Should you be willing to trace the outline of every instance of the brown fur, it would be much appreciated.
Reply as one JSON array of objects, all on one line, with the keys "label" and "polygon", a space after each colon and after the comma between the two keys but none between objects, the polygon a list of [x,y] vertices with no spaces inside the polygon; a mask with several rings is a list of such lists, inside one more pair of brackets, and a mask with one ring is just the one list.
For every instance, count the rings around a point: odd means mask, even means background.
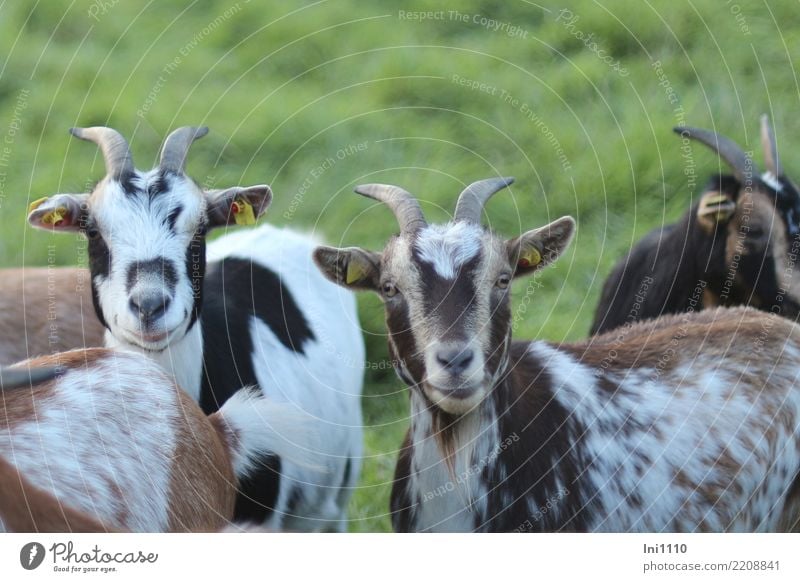
[{"label": "brown fur", "polygon": [[[750,337],[755,345],[764,330],[765,313],[749,308],[716,308],[694,313],[671,315],[638,323],[625,328],[612,330],[583,342],[572,344],[563,344],[560,348],[573,355],[586,365],[598,368],[608,362],[609,352],[615,351],[614,366],[623,369],[655,366],[670,347],[679,352],[689,346],[702,346],[703,352],[724,358],[730,356],[729,347],[731,337]],[[798,335],[798,329],[784,318],[777,318],[768,333],[764,334],[762,349],[779,351],[787,338]],[[665,372],[677,363],[678,358],[670,358],[662,368]]]},{"label": "brown fur", "polygon": [[103,328],[94,311],[88,270],[76,268],[55,268],[42,268],[5,269],[0,272],[0,363],[5,364],[16,362],[30,357],[79,348],[103,345]]},{"label": "brown fur", "polygon": [[114,532],[87,514],[61,504],[55,497],[29,483],[11,464],[0,457],[0,520],[8,531],[37,533],[42,532],[54,533],[73,532]]},{"label": "brown fur", "polygon": [[192,399],[176,386],[185,420],[181,426],[172,471],[170,491],[169,531],[216,531],[228,525],[233,515],[236,492],[236,480],[232,470],[229,448],[231,442],[218,414],[206,417]]},{"label": "brown fur", "polygon": [[[182,532],[192,531],[199,532],[217,531],[228,525],[233,517],[236,491],[236,481],[231,462],[230,449],[234,444],[234,438],[217,414],[206,417],[196,403],[179,387],[172,386],[182,414],[176,430],[177,444],[171,466],[167,531]],[[0,457],[0,518],[8,530],[52,532],[73,531],[110,531],[99,520],[64,505],[50,494],[28,483],[8,461]],[[58,379],[27,388],[23,387],[0,392],[0,434],[14,427],[18,423],[36,418],[36,409],[48,399],[56,397],[55,390]],[[103,348],[73,351],[35,358],[25,363],[25,367],[52,366],[57,365],[72,369],[90,368],[114,352]],[[111,523],[126,523],[126,515],[115,515]]]},{"label": "brown fur", "polygon": [[23,387],[7,391],[0,392],[0,434],[14,428],[18,423],[30,421],[36,417],[36,406],[53,397],[54,381],[49,381],[30,388]]},{"label": "brown fur", "polygon": [[[12,428],[18,423],[33,419],[36,415],[35,407],[53,396],[53,391],[57,380],[42,383],[29,388],[20,388],[3,392],[0,396],[2,404],[0,408],[0,429],[5,430]],[[39,367],[62,366],[69,369],[88,368],[107,355],[107,350],[102,348],[93,348],[86,350],[78,350],[34,358],[27,361],[24,366],[34,368]]]}]

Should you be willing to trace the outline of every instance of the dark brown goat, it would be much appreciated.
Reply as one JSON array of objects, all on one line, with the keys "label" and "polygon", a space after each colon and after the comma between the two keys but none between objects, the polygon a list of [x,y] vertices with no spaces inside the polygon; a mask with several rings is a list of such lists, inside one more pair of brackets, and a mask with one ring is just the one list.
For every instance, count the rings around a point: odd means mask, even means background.
[{"label": "dark brown goat", "polygon": [[777,154],[775,138],[765,115],[761,121],[761,135],[767,171],[760,175],[752,160],[731,140],[709,131],[685,127],[674,128],[682,137],[699,141],[716,151],[730,167],[734,174],[713,176],[698,202],[677,222],[651,232],[635,245],[629,254],[617,263],[605,283],[590,332],[594,335],[631,323],[665,314],[691,311],[713,306],[747,305],[793,319],[800,313],[800,274],[794,267],[800,245],[800,194],[794,184],[785,175]]}]

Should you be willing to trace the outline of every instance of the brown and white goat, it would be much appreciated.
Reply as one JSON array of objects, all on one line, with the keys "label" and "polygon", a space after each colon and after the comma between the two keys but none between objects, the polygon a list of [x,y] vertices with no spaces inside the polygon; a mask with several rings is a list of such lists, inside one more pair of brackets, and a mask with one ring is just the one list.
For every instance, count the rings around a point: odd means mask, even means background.
[{"label": "brown and white goat", "polygon": [[576,223],[568,216],[508,241],[480,226],[483,203],[512,179],[491,179],[472,184],[460,195],[453,222],[429,226],[416,199],[401,188],[376,184],[357,187],[357,192],[390,205],[402,227],[380,254],[359,248],[317,248],[314,259],[331,280],[349,288],[377,290],[384,300],[390,352],[400,377],[410,386],[411,424],[398,461],[391,501],[394,529],[404,531],[771,531],[791,529],[800,515],[800,326],[779,317],[765,330],[766,315],[750,309],[723,309],[663,318],[633,326],[620,344],[603,335],[588,343],[558,345],[540,341],[512,342],[511,278],[528,275],[554,261],[571,241]]},{"label": "brown and white goat", "polygon": [[[239,391],[216,413],[207,417],[193,400],[153,361],[135,353],[97,348],[69,352],[33,359],[4,371],[0,428],[0,531],[213,531],[227,525],[232,518],[238,480],[249,474],[258,455],[289,454],[298,446],[290,413],[278,436],[276,427],[265,422],[279,405],[246,390]],[[29,369],[55,368],[62,370],[57,378],[40,377],[23,383]]]},{"label": "brown and white goat", "polygon": [[26,267],[0,270],[0,362],[16,362],[32,357],[81,348],[102,346],[104,329],[93,310],[89,270],[85,269],[65,267]]},{"label": "brown and white goat", "polygon": [[800,248],[800,194],[794,184],[785,175],[777,154],[776,142],[767,117],[762,116],[761,135],[767,171],[760,176],[750,157],[729,139],[709,131],[685,127],[675,128],[687,144],[690,139],[697,140],[714,150],[732,168],[733,175],[714,175],[698,202],[677,222],[651,232],[638,242],[627,256],[617,263],[605,283],[590,332],[597,334],[640,320],[712,306],[747,305],[793,319],[800,315],[800,270],[794,268]]},{"label": "brown and white goat", "polygon": [[[17,532],[98,532],[107,531],[103,524],[84,513],[63,504],[51,494],[31,484],[23,474],[12,464],[0,456],[0,529]],[[0,371],[0,389],[5,390],[17,389],[22,386],[30,386],[53,379],[64,370],[57,368],[40,368],[20,370],[4,369]]]}]

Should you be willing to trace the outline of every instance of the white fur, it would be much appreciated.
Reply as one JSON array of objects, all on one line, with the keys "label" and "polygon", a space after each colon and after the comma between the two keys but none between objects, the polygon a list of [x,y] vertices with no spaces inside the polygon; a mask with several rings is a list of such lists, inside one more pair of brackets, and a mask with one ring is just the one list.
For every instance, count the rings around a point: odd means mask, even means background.
[{"label": "white fur", "polygon": [[203,369],[202,370],[203,347],[202,328],[201,321],[197,320],[190,330],[179,340],[172,342],[165,350],[152,352],[126,342],[118,340],[112,333],[107,330],[105,336],[105,343],[106,347],[135,352],[146,356],[158,363],[163,369],[169,373],[176,383],[184,389],[192,398],[195,402],[199,403]]},{"label": "white fur", "polygon": [[[137,531],[164,531],[166,527],[171,460],[176,446],[175,429],[181,415],[173,385],[167,381],[160,368],[146,359],[123,353],[105,358],[89,369],[71,370],[58,380],[54,398],[41,399],[37,407],[37,418],[19,423],[0,439],[0,454],[19,469],[32,484],[54,495],[57,499],[98,519],[109,526]],[[114,521],[119,515],[127,515],[126,520]]]},{"label": "white fur", "polygon": [[[282,283],[291,294],[304,315],[316,339],[304,345],[304,355],[287,349],[264,323],[255,318],[251,319],[251,333],[254,343],[254,367],[261,388],[269,400],[290,405],[300,414],[312,418],[318,437],[314,450],[307,451],[311,467],[289,461],[282,464],[282,484],[276,510],[267,526],[309,530],[343,529],[348,495],[340,493],[346,463],[351,459],[350,486],[357,484],[362,452],[362,425],[360,400],[363,380],[365,353],[354,297],[350,293],[327,281],[312,262],[311,253],[319,241],[291,230],[264,225],[257,228],[233,232],[211,243],[208,248],[208,261],[216,261],[228,256],[251,260],[280,274]],[[296,515],[284,515],[290,484],[302,486],[303,498]]]},{"label": "white fur", "polygon": [[481,248],[483,237],[483,231],[479,226],[466,222],[458,222],[442,225],[432,225],[427,227],[420,232],[415,243],[420,259],[432,265],[437,273],[442,277],[448,279],[453,279],[459,267],[477,255]]},{"label": "white fur", "polygon": [[[186,333],[190,312],[194,303],[185,263],[186,250],[206,208],[206,201],[195,185],[188,178],[179,177],[170,190],[151,198],[144,195],[127,195],[115,181],[106,180],[101,194],[91,200],[91,209],[112,256],[111,269],[107,277],[95,277],[95,284],[106,322],[119,342],[154,350],[164,349],[174,338],[180,338]],[[126,288],[128,268],[135,262],[154,259],[164,257],[174,262],[178,280],[172,300],[165,314],[159,321],[159,330],[170,333],[169,338],[153,343],[140,338],[140,322],[137,315],[129,308],[130,295]],[[159,277],[155,277],[150,281],[139,282],[132,291],[149,290],[161,291],[163,286]],[[173,233],[167,226],[167,216],[179,205],[183,208]],[[138,183],[145,187],[155,179],[157,170],[139,175]]]},{"label": "white fur", "polygon": [[[306,343],[303,355],[287,349],[261,321],[251,317],[250,326],[254,342],[254,367],[259,384],[270,403],[288,403],[312,425],[319,426],[319,446],[308,452],[311,467],[288,460],[282,464],[282,480],[278,502],[268,525],[313,529],[342,528],[348,496],[340,492],[347,462],[351,464],[349,487],[355,486],[360,471],[362,431],[360,400],[363,379],[365,354],[354,298],[325,279],[313,264],[311,253],[317,241],[306,235],[267,226],[233,232],[207,245],[208,262],[231,256],[254,261],[276,272],[306,318],[316,340]],[[113,255],[112,270],[107,278],[96,281],[104,314],[111,329],[106,345],[141,352],[161,364],[197,402],[200,396],[203,367],[203,345],[200,321],[186,334],[193,300],[184,267],[185,253],[195,226],[205,210],[205,201],[190,181],[180,178],[171,190],[153,198],[152,206],[142,207],[141,197],[126,195],[117,184],[109,183],[92,208],[100,225],[119,225],[102,232]],[[175,294],[163,321],[171,336],[158,344],[143,343],[136,337],[139,321],[128,307],[129,295],[124,286],[129,264],[162,256],[175,261],[179,276]],[[304,489],[297,517],[284,515],[292,482]],[[166,217],[178,203],[184,207],[173,235],[166,226]],[[275,409],[266,411],[268,424],[284,427]],[[154,172],[140,176],[142,185],[155,178]]]},{"label": "white fur", "polygon": [[761,179],[769,186],[779,192],[783,190],[783,188],[778,179],[771,172],[767,171],[761,175]]},{"label": "white fur", "polygon": [[306,416],[289,406],[265,397],[256,388],[243,388],[228,399],[217,413],[222,419],[235,438],[230,451],[233,468],[238,480],[248,476],[256,467],[261,455],[268,453],[279,455],[284,462],[288,461],[318,472],[324,468],[314,466],[313,452],[319,447],[319,439],[315,429]]},{"label": "white fur", "polygon": [[[659,375],[653,367],[618,372],[619,390],[611,401],[601,397],[592,369],[580,363],[571,356],[542,342],[533,342],[529,353],[546,363],[548,371],[553,377],[555,396],[587,430],[581,445],[591,464],[588,475],[597,489],[605,517],[598,516],[590,529],[606,531],[693,531],[703,521],[711,531],[775,531],[780,523],[782,506],[774,501],[785,494],[800,463],[800,426],[787,427],[767,412],[772,407],[800,423],[800,395],[795,387],[798,373],[785,363],[776,365],[730,358],[723,363],[703,354],[675,353],[681,365]],[[712,508],[697,490],[706,483],[742,486],[744,497],[731,488]],[[752,393],[736,384],[746,374],[758,374],[769,382],[756,401]],[[713,462],[723,453],[742,469],[731,475],[727,467]],[[798,347],[787,343],[787,360],[797,362]],[[632,504],[626,495],[634,491],[644,498],[643,506]],[[774,441],[764,434],[765,426],[775,430]],[[622,430],[627,420],[636,419],[636,427]]]},{"label": "white fur", "polygon": [[482,524],[475,524],[475,515],[485,513],[487,487],[480,477],[483,467],[489,463],[499,443],[498,431],[494,414],[487,411],[476,411],[464,417],[456,430],[453,469],[448,466],[437,441],[433,436],[430,413],[426,411],[426,402],[413,390],[411,396],[411,440],[415,445],[408,488],[415,493],[411,498],[420,500],[420,504],[414,510],[418,517],[415,523],[416,531],[449,532],[480,531]]}]

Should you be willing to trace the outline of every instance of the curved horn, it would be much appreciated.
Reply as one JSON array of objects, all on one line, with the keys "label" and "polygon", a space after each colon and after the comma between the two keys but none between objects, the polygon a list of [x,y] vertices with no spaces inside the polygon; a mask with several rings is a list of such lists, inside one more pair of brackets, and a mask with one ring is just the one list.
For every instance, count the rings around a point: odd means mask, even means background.
[{"label": "curved horn", "polygon": [[762,148],[764,152],[765,162],[767,170],[777,178],[781,175],[781,166],[777,150],[777,145],[774,134],[770,125],[768,116],[765,114],[761,116],[761,134]]},{"label": "curved horn", "polygon": [[514,183],[514,177],[505,177],[503,178],[492,178],[474,182],[465,188],[459,196],[456,207],[454,218],[455,221],[462,221],[480,223],[481,215],[484,206],[490,197],[500,190]]},{"label": "curved horn", "polygon": [[734,175],[740,182],[745,183],[753,180],[758,173],[757,169],[752,161],[748,162],[748,157],[740,147],[730,139],[711,131],[684,126],[672,128],[674,132],[678,134],[700,142],[714,150],[730,167],[733,171]]},{"label": "curved horn", "polygon": [[0,387],[3,390],[8,390],[24,386],[30,386],[53,379],[65,372],[65,368],[58,366],[53,367],[25,368],[4,368],[0,369]]},{"label": "curved horn", "polygon": [[103,153],[107,175],[115,177],[134,172],[134,164],[128,143],[120,133],[113,129],[107,127],[97,126],[99,127],[80,128],[74,127],[69,130],[72,135],[80,139],[96,143]]},{"label": "curved horn", "polygon": [[398,220],[402,232],[414,232],[428,225],[427,224],[418,201],[415,197],[405,190],[396,186],[381,184],[368,184],[357,186],[354,192],[384,203],[390,207]]},{"label": "curved horn", "polygon": [[193,141],[202,137],[208,133],[208,127],[202,126],[185,126],[177,129],[170,133],[164,142],[160,159],[160,168],[180,174],[184,172],[184,168],[188,151]]}]

